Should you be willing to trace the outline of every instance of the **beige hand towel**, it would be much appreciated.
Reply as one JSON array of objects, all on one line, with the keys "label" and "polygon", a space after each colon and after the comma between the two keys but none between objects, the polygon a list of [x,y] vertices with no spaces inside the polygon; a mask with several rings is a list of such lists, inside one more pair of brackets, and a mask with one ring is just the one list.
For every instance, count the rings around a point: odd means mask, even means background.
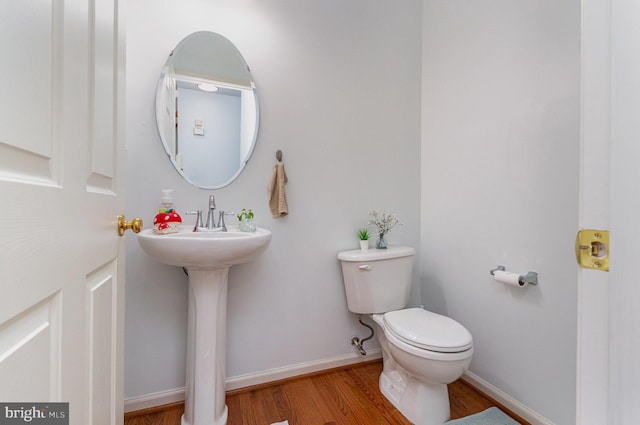
[{"label": "beige hand towel", "polygon": [[284,165],[282,162],[278,162],[275,166],[269,185],[270,197],[269,206],[273,217],[275,218],[288,215],[288,208],[286,199],[286,195],[284,187],[288,180],[286,173],[284,169]]}]

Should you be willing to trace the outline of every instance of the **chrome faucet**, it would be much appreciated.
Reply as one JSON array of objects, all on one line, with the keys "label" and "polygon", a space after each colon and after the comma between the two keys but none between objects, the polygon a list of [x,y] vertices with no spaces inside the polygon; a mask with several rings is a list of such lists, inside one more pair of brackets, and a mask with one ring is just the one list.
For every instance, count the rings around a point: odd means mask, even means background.
[{"label": "chrome faucet", "polygon": [[215,226],[214,212],[216,208],[215,200],[215,196],[214,195],[210,195],[209,197],[209,201],[207,219],[205,227],[209,230],[212,230]]},{"label": "chrome faucet", "polygon": [[196,222],[194,226],[193,232],[220,232],[218,231],[226,232],[227,230],[224,218],[225,215],[236,215],[232,212],[219,211],[218,220],[216,225],[215,216],[216,204],[214,195],[209,195],[208,210],[206,224],[203,225],[202,210],[187,212],[187,214],[196,215]]}]

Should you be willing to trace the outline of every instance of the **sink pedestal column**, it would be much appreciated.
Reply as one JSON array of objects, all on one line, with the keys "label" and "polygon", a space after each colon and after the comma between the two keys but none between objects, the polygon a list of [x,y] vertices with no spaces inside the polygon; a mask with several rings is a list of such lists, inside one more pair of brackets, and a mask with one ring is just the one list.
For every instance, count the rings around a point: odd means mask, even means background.
[{"label": "sink pedestal column", "polygon": [[185,412],[181,420],[181,425],[226,425],[228,412],[225,403],[226,336],[228,272],[229,268],[213,269],[197,269],[189,268],[189,292],[186,379]]}]

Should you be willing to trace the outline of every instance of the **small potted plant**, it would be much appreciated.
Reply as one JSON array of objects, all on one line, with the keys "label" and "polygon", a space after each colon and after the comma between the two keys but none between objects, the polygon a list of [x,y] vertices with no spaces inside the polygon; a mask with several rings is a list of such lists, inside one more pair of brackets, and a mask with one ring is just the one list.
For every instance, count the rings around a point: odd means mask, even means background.
[{"label": "small potted plant", "polygon": [[369,241],[370,233],[366,228],[362,228],[358,230],[358,236],[361,250],[367,250],[369,247]]},{"label": "small potted plant", "polygon": [[241,213],[237,215],[239,222],[239,227],[241,231],[248,232],[256,232],[256,225],[254,219],[254,212],[250,209],[242,209]]}]

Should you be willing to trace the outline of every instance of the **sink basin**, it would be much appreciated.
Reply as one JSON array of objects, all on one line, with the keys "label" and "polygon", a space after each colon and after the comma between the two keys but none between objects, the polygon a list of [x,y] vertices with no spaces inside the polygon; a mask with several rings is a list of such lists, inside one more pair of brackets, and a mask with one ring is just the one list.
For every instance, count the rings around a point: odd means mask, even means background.
[{"label": "sink basin", "polygon": [[138,241],[143,251],[157,261],[168,265],[199,269],[227,268],[233,265],[251,261],[265,251],[271,241],[271,231],[259,228],[254,232],[242,232],[237,227],[229,226],[227,232],[192,232],[193,226],[181,225],[179,233],[165,234],[158,234],[152,229],[143,230],[138,235]]},{"label": "sink basin", "polygon": [[271,239],[271,231],[259,228],[254,232],[241,232],[237,226],[228,226],[228,232],[193,232],[191,226],[181,225],[179,233],[165,234],[156,234],[153,229],[147,229],[140,232],[137,238],[140,246],[144,252],[157,261],[169,265],[188,268],[189,281],[185,407],[184,413],[181,419],[181,425],[223,425],[227,423],[228,411],[225,401],[226,335],[228,271],[231,266],[253,260],[267,249]]}]

